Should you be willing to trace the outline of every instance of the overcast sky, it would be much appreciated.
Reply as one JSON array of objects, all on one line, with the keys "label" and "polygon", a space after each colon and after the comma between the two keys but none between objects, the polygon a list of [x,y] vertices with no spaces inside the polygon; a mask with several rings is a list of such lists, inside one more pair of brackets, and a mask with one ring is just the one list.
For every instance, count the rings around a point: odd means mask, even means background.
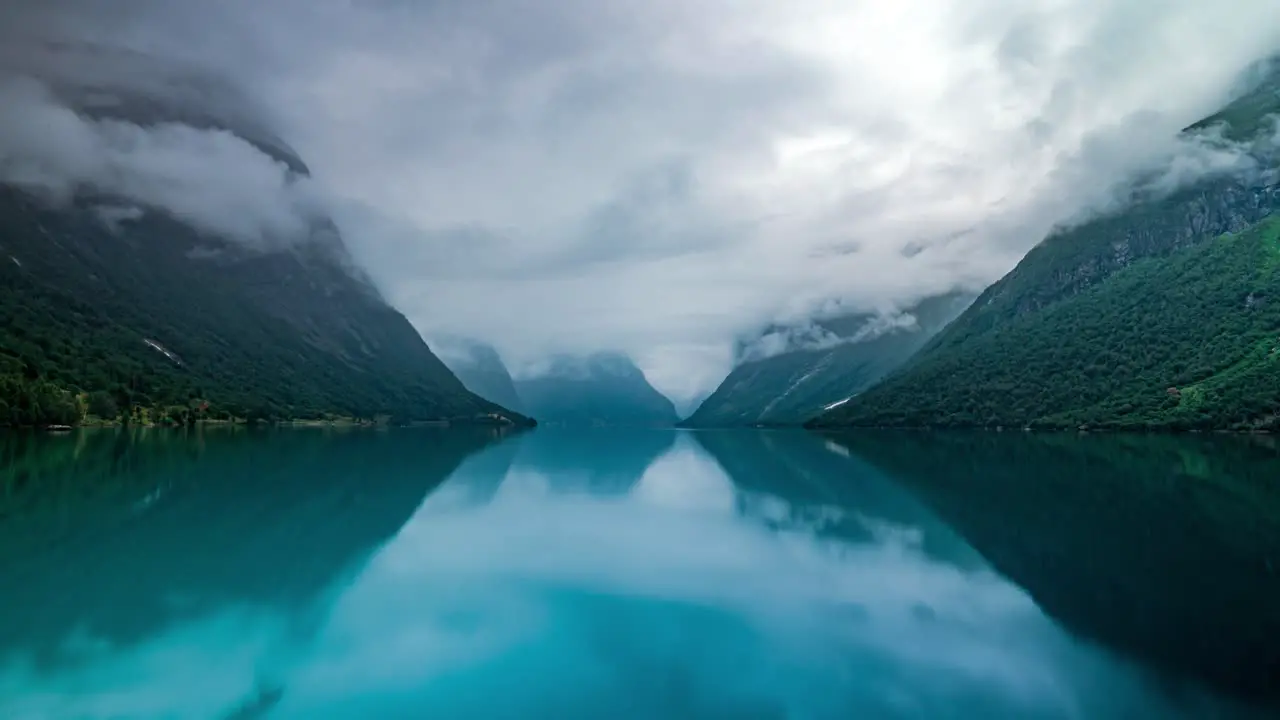
[{"label": "overcast sky", "polygon": [[[268,236],[317,204],[335,216],[352,251],[393,303],[423,332],[470,335],[491,342],[517,367],[553,352],[616,350],[631,353],[655,384],[678,401],[713,388],[730,367],[734,340],[765,325],[834,309],[889,309],[959,287],[980,288],[1008,271],[1055,224],[1104,207],[1115,185],[1179,152],[1181,172],[1191,175],[1222,160],[1175,144],[1175,132],[1223,102],[1242,68],[1280,48],[1280,4],[1272,0],[723,0],[269,0],[58,0],[36,3],[2,0],[0,32],[13,38],[65,37],[124,47],[214,69],[261,108],[266,126],[302,154],[314,177],[304,191],[281,192],[272,166],[221,139],[149,136],[144,143],[119,127],[70,128],[94,161],[52,165],[81,179],[129,172],[152,202],[178,203],[197,220],[248,237]],[[11,117],[19,96],[29,110],[0,127],[0,152],[15,153],[58,116],[40,102],[38,88],[0,85]],[[192,182],[189,197],[220,197],[214,208],[195,208],[146,173],[204,166],[212,153],[225,160],[225,171]],[[141,147],[160,152],[163,164],[123,157]],[[188,143],[199,149],[200,165],[179,158]],[[220,217],[259,217],[222,228]]]}]

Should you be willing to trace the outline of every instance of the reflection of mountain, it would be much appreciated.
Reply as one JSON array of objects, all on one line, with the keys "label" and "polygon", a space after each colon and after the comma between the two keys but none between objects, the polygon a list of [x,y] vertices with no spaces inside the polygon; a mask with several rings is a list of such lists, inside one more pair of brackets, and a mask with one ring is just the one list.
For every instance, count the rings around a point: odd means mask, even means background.
[{"label": "reflection of mountain", "polygon": [[1165,437],[1091,437],[990,434],[927,434],[867,433],[839,437],[854,452],[890,472],[942,516],[1001,572],[1026,589],[1043,609],[1077,632],[1174,674],[1195,677],[1228,691],[1280,704],[1280,541],[1280,459],[1273,446],[1240,439],[1201,440]]},{"label": "reflection of mountain", "polygon": [[164,626],[233,604],[297,604],[313,598],[397,532],[426,496],[468,455],[495,439],[494,431],[470,431],[239,432],[228,430],[189,435],[164,432],[87,432],[72,437],[6,436],[3,448],[6,493],[0,503],[0,573],[5,579],[5,612],[0,615],[0,658],[12,652],[35,652],[41,661],[57,660],[72,632],[123,645],[158,633]]},{"label": "reflection of mountain", "polygon": [[872,540],[872,528],[889,527],[920,530],[922,549],[941,560],[966,567],[982,564],[975,554],[915,498],[875,468],[845,452],[843,448],[805,431],[780,431],[722,430],[693,432],[700,445],[715,458],[744,496],[765,496],[781,500],[789,504],[789,522],[812,522],[815,517],[826,515],[823,509],[840,511],[838,515],[825,517],[823,533],[856,540]]},{"label": "reflection of mountain", "polygon": [[584,428],[574,429],[540,428],[521,438],[513,469],[545,475],[558,489],[574,489],[589,490],[595,493],[624,493],[636,484],[655,460],[672,448],[677,434],[674,429],[658,428],[648,429]]},{"label": "reflection of mountain", "polygon": [[423,509],[435,502],[450,504],[458,503],[483,505],[491,500],[508,475],[525,439],[524,434],[492,445],[469,457],[450,475],[448,480],[423,505]]}]

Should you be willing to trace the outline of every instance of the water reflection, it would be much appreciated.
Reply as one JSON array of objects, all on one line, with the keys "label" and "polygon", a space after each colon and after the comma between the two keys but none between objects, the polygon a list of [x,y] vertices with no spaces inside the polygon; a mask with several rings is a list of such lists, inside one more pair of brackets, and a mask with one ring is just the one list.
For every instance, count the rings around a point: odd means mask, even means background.
[{"label": "water reflection", "polygon": [[998,570],[1026,589],[1046,611],[1075,633],[1103,643],[1169,674],[1174,685],[1187,677],[1274,706],[1280,705],[1280,550],[1280,455],[1272,438],[986,434],[871,434],[840,436],[835,441],[882,467],[967,538]]},{"label": "water reflection", "polygon": [[[801,433],[578,433],[542,430],[497,444],[426,434],[358,434],[335,440],[287,439],[203,447],[194,459],[130,465],[121,502],[85,504],[58,534],[6,555],[2,571],[19,566],[37,588],[18,597],[21,615],[60,595],[70,608],[43,622],[39,640],[18,631],[0,647],[0,707],[5,717],[157,717],[810,718],[897,717],[1166,718],[1238,711],[1192,682],[1170,690],[1163,676],[1060,627],[1027,592],[999,573],[934,512],[938,497],[890,478],[902,469],[892,457]],[[125,632],[91,618],[125,602],[141,602],[150,621]],[[5,532],[41,525],[9,512]],[[42,507],[32,491],[22,507]],[[84,582],[75,572],[100,565]],[[140,581],[145,591],[113,587]]]},{"label": "water reflection", "polygon": [[374,433],[212,431],[192,434],[139,430],[84,432],[74,436],[0,435],[4,471],[0,504],[0,557],[6,612],[0,613],[0,657],[26,657],[36,668],[78,661],[99,651],[139,643],[170,625],[236,605],[297,606],[319,595],[400,529],[430,490],[443,481],[466,455],[495,440],[485,433],[419,433],[411,443]]}]

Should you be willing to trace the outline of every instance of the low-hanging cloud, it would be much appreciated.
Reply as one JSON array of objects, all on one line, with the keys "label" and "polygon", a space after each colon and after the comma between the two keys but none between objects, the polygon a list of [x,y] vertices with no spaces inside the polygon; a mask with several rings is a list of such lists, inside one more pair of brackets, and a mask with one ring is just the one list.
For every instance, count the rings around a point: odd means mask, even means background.
[{"label": "low-hanging cloud", "polygon": [[820,322],[808,321],[784,327],[773,328],[744,345],[737,355],[737,362],[742,363],[758,361],[789,352],[828,350],[842,345],[866,342],[891,332],[915,330],[919,328],[919,320],[912,313],[887,311],[879,314],[869,314],[856,330],[846,334],[838,333]]},{"label": "low-hanging cloud", "polygon": [[[216,69],[261,107],[258,117],[307,159],[317,196],[384,294],[427,334],[457,334],[487,339],[516,365],[561,352],[623,351],[635,358],[655,385],[679,400],[714,387],[735,360],[734,342],[772,324],[801,324],[833,305],[855,312],[907,307],[925,296],[990,284],[1051,230],[1113,207],[1137,180],[1159,193],[1207,174],[1247,170],[1245,155],[1220,144],[1179,139],[1178,131],[1221,106],[1248,65],[1280,49],[1280,6],[1270,0],[1239,0],[1228,10],[1195,0],[905,0],[901,2],[806,0],[677,1],[555,0],[543,3],[280,0],[272,3],[123,0],[106,12],[87,0],[53,0],[18,15],[0,15],[4,26],[68,38],[106,37],[129,50]],[[242,233],[278,231],[289,212],[258,215]],[[258,195],[286,209],[299,202],[264,179]]]},{"label": "low-hanging cloud", "polygon": [[71,202],[84,189],[132,203],[124,216],[109,208],[99,212],[109,227],[136,217],[141,207],[166,212],[203,231],[266,249],[306,237],[319,209],[314,198],[309,196],[308,180],[228,130],[165,122],[147,126],[118,119],[89,117],[58,101],[44,85],[30,77],[0,77],[0,182],[20,187],[61,203]]}]

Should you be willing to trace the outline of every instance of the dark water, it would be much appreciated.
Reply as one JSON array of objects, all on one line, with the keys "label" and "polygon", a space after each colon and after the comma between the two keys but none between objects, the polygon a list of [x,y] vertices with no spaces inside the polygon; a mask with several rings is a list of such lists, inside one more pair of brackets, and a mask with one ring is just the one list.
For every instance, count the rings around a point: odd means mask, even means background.
[{"label": "dark water", "polygon": [[541,430],[516,437],[457,431],[102,432],[0,439],[0,718],[672,718],[1265,718],[1280,710],[1280,452],[1266,439],[874,434],[827,438],[798,433],[703,433]]}]

